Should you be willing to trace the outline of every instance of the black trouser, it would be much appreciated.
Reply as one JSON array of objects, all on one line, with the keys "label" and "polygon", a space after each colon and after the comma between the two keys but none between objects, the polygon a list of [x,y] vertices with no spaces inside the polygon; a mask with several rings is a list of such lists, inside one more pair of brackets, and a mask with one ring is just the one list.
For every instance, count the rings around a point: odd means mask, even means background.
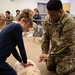
[{"label": "black trouser", "polygon": [[16,71],[7,63],[6,62],[2,62],[2,64],[0,61],[0,75],[17,75]]}]

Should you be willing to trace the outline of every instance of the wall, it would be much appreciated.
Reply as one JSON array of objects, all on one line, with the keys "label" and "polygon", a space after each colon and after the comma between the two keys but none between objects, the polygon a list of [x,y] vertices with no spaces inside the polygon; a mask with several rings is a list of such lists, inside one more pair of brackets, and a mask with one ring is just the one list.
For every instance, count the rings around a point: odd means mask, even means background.
[{"label": "wall", "polygon": [[13,2],[10,0],[0,0],[0,12],[4,13],[4,15],[6,10],[10,10],[11,11],[11,15],[12,13],[15,17],[16,13],[15,14],[16,10],[16,9],[20,9],[21,10],[25,8],[29,8],[33,10],[33,9],[37,7],[37,2],[41,1],[39,2],[45,2],[46,4],[47,0],[40,0],[42,1],[38,0],[14,0]]},{"label": "wall", "polygon": [[15,13],[16,9],[20,9],[20,10],[24,8],[31,8],[31,9],[37,6],[37,2],[33,0],[30,2],[30,0],[16,0],[12,2],[11,0],[0,0],[0,12],[6,13],[5,12],[6,10],[10,10],[13,15],[15,15]]},{"label": "wall", "polygon": [[61,0],[63,4],[64,3],[70,3],[70,12],[75,18],[75,7],[74,9],[75,5],[75,0]]},{"label": "wall", "polygon": [[[13,15],[15,16],[15,13],[16,9],[20,9],[20,10],[25,8],[29,8],[33,10],[33,9],[37,7],[37,3],[40,3],[38,2],[43,3],[47,3],[49,1],[47,0],[16,0],[12,2],[11,0],[0,0],[0,12],[5,13],[6,10],[10,10]],[[64,3],[70,3],[70,13],[75,16],[75,7],[74,9],[75,5],[75,0],[61,0],[63,4]]]}]

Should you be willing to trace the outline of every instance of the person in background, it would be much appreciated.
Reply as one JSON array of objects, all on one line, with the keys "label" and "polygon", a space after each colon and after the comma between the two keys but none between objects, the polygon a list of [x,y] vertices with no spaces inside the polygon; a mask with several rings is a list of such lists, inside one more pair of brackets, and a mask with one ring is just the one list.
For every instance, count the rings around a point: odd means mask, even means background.
[{"label": "person in background", "polygon": [[[32,20],[29,15],[31,14],[27,11],[22,11],[20,15],[17,17],[16,21],[14,21],[11,23],[7,25],[1,30],[0,35],[0,75],[17,75],[17,74],[13,68],[6,62],[7,58],[12,54],[24,67],[32,66],[34,65],[30,62],[27,62],[27,57],[26,50],[25,49],[23,40],[22,35],[22,31],[27,31],[32,25]],[[17,52],[16,47],[17,46],[18,46],[20,54]]]},{"label": "person in background", "polygon": [[5,18],[4,14],[0,13],[0,31],[4,28],[6,24],[5,19]]},{"label": "person in background", "polygon": [[11,15],[10,11],[6,11],[5,13],[6,17],[6,25],[10,24],[13,20],[14,22],[14,17],[12,16]]},{"label": "person in background", "polygon": [[[65,11],[69,14],[70,14],[70,11],[68,10]],[[70,15],[74,17],[72,14]]]},{"label": "person in background", "polygon": [[63,10],[62,2],[59,0],[49,0],[47,4],[47,8],[49,16],[50,16],[50,18],[44,22],[44,27],[43,36],[41,48],[42,48],[42,53],[39,57],[39,62],[45,61],[46,63],[47,68],[49,71],[53,71],[54,73],[54,71],[59,75],[68,75],[74,71],[75,67],[75,41],[73,41],[75,33],[74,30],[75,32],[75,22],[73,16],[72,16]]},{"label": "person in background", "polygon": [[70,14],[70,13],[67,9],[66,12]]},{"label": "person in background", "polygon": [[34,10],[33,21],[34,22],[38,25],[41,25],[41,22],[36,20],[41,20],[42,18],[40,14],[38,9],[36,7]]},{"label": "person in background", "polygon": [[20,14],[20,10],[16,10],[16,17]]}]

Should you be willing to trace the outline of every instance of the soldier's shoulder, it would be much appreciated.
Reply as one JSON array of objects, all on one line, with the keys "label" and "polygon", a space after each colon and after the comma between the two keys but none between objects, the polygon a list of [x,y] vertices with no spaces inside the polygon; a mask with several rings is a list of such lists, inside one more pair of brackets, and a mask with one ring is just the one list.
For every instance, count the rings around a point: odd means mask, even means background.
[{"label": "soldier's shoulder", "polygon": [[64,13],[62,20],[61,19],[62,24],[66,22],[70,22],[71,23],[75,21],[73,16],[72,15],[65,12]]},{"label": "soldier's shoulder", "polygon": [[46,21],[50,18],[49,14],[48,14],[44,17],[44,21]]},{"label": "soldier's shoulder", "polygon": [[44,20],[44,24],[47,25],[51,25],[51,20],[49,16],[50,15],[47,15]]}]

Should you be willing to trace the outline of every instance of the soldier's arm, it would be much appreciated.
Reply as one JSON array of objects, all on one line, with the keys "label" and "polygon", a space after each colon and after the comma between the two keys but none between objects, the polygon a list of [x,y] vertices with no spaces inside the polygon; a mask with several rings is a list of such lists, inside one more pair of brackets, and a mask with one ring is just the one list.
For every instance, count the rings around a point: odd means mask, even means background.
[{"label": "soldier's arm", "polygon": [[49,29],[49,25],[45,20],[43,30],[43,36],[41,48],[42,48],[42,53],[48,54],[50,43],[49,31],[48,27]]},{"label": "soldier's arm", "polygon": [[58,54],[62,53],[65,49],[73,44],[72,41],[74,31],[75,25],[74,21],[72,20],[67,20],[64,24],[64,26],[62,30],[61,35],[58,41],[56,41],[56,46],[54,52],[51,52],[51,54]]}]

